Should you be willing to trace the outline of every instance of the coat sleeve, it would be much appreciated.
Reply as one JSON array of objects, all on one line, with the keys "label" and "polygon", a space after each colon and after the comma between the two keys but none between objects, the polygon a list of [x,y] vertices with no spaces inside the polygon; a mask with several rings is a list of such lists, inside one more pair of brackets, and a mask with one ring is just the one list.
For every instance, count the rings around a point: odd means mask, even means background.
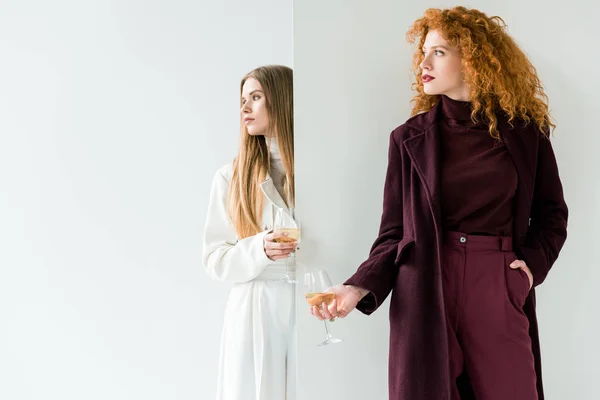
[{"label": "coat sleeve", "polygon": [[530,218],[530,223],[523,246],[518,249],[517,253],[526,263],[531,270],[534,278],[534,286],[541,284],[545,279],[550,269],[557,258],[567,236],[567,229],[568,209],[564,199],[562,186],[554,153],[549,138],[542,136],[539,141],[535,183]]},{"label": "coat sleeve", "polygon": [[215,174],[211,190],[204,232],[202,256],[204,267],[209,276],[216,280],[237,283],[247,282],[257,277],[271,261],[264,252],[263,239],[269,231],[265,231],[238,241],[235,229],[228,215],[226,206],[229,182],[221,170]]},{"label": "coat sleeve", "polygon": [[368,258],[359,267],[355,274],[343,284],[356,286],[370,291],[357,305],[358,310],[368,315],[375,311],[384,301],[391,291],[398,272],[398,268],[395,263],[398,246],[403,237],[402,163],[399,148],[392,131],[390,138],[388,154],[388,163],[384,188],[383,203],[383,209],[378,237],[372,246]]}]

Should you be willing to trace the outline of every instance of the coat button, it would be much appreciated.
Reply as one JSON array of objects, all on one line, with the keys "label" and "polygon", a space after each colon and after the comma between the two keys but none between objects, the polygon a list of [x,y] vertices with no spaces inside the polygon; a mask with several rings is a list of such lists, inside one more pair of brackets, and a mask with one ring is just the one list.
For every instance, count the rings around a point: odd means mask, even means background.
[{"label": "coat button", "polygon": [[461,244],[462,243],[464,243],[468,240],[467,239],[465,236],[461,236],[459,240]]}]

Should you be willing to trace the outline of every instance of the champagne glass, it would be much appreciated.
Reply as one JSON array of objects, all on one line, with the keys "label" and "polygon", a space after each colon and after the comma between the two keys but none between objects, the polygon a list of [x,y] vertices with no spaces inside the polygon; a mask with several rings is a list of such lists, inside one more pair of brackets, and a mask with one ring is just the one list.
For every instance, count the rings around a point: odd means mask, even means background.
[{"label": "champagne glass", "polygon": [[[332,287],[331,281],[327,272],[323,270],[315,270],[313,271],[308,271],[304,274],[303,285],[303,289],[306,300],[311,307],[316,306],[320,308],[324,302],[327,306],[331,305],[335,299],[335,293],[331,293],[325,292],[328,288]],[[327,320],[324,320],[326,334],[326,338],[319,346],[342,342],[342,340],[332,336],[329,331]]]},{"label": "champagne glass", "polygon": [[[277,207],[274,214],[273,231],[277,234],[287,233],[287,236],[279,237],[275,239],[275,242],[281,243],[300,242],[301,232],[300,224],[294,219],[294,209],[292,208],[286,209]],[[296,280],[292,279],[289,273],[289,263],[292,262],[295,266],[295,250],[285,260],[286,273],[283,280],[288,283],[296,283]]]}]

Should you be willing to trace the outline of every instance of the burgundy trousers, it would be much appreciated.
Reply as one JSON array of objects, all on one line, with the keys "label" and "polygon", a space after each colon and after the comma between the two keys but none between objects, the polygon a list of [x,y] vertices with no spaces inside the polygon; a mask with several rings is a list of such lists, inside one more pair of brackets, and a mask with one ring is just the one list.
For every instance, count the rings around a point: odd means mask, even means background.
[{"label": "burgundy trousers", "polygon": [[[459,232],[447,232],[444,236],[442,273],[447,316],[450,357],[450,370],[454,381],[467,374],[475,400],[537,400],[536,380],[528,320],[522,309],[529,290],[529,280],[526,273],[519,269],[513,270],[508,265],[518,257],[512,250],[512,241],[510,237],[469,235]],[[461,400],[458,384],[454,384],[452,400]]]}]

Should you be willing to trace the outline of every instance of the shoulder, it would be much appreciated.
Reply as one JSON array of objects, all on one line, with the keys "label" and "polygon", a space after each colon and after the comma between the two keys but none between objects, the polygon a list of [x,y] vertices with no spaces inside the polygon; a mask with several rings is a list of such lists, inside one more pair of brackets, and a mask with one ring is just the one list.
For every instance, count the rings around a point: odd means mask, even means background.
[{"label": "shoulder", "polygon": [[391,135],[393,140],[398,144],[411,137],[419,134],[428,129],[436,123],[433,109],[430,111],[418,114],[410,118],[404,123],[393,130]]},{"label": "shoulder", "polygon": [[213,177],[213,181],[212,186],[213,190],[223,191],[227,191],[232,178],[233,172],[233,163],[229,163],[217,169]]},{"label": "shoulder", "polygon": [[538,125],[532,122],[526,122],[520,119],[510,123],[504,122],[507,126],[505,133],[510,138],[519,142],[523,145],[533,149],[537,148],[540,142],[550,142],[550,136],[547,129],[544,133]]},{"label": "shoulder", "polygon": [[225,165],[224,165],[217,170],[215,174],[215,180],[219,179],[222,180],[226,181],[228,183],[230,182],[233,174],[233,163],[229,163]]}]

